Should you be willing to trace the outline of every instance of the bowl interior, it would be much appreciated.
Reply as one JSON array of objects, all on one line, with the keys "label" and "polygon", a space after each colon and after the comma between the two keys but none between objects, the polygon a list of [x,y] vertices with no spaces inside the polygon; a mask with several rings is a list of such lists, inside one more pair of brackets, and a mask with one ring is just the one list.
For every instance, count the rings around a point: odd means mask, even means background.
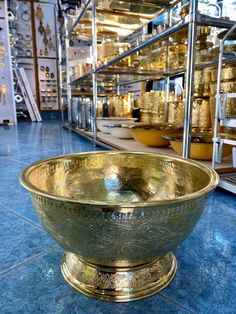
[{"label": "bowl interior", "polygon": [[67,155],[43,161],[36,163],[26,168],[21,177],[21,181],[26,188],[35,193],[39,192],[47,196],[52,196],[82,202],[109,204],[118,204],[143,203],[170,200],[187,196],[204,189],[208,189],[214,180],[214,171],[207,167],[192,161],[172,156],[141,153],[119,152],[104,152],[102,153],[87,153],[71,155]]}]

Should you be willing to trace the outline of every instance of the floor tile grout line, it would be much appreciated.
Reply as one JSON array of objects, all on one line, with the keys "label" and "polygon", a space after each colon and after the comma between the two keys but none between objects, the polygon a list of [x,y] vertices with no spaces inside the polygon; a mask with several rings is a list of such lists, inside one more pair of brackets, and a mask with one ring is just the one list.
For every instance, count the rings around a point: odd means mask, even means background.
[{"label": "floor tile grout line", "polygon": [[35,227],[36,227],[40,230],[44,230],[42,226],[38,225],[30,220],[30,219],[25,218],[24,216],[20,215],[6,207],[6,206],[0,203],[0,207],[4,208],[2,209],[7,211],[9,212],[15,216],[34,226]]},{"label": "floor tile grout line", "polygon": [[7,158],[10,160],[15,162],[24,164],[29,165],[29,163],[15,159],[11,158]]},{"label": "floor tile grout line", "polygon": [[197,314],[191,310],[187,308],[183,305],[168,297],[160,293],[159,292],[159,296],[160,296],[165,299],[169,301],[174,304],[179,306],[187,311],[192,314]]},{"label": "floor tile grout line", "polygon": [[0,277],[1,277],[12,271],[13,271],[18,268],[23,266],[28,263],[32,263],[31,262],[40,258],[56,250],[57,246],[53,247],[49,249],[48,250],[38,254],[34,256],[33,257],[26,260],[19,264],[18,264],[11,268],[2,272],[1,274],[0,272]]}]

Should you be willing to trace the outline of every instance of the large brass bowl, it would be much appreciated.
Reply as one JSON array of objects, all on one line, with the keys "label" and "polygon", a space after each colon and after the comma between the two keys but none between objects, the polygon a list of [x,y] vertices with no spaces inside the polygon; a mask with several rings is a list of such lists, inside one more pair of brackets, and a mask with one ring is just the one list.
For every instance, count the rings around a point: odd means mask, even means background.
[{"label": "large brass bowl", "polygon": [[[213,136],[213,133],[209,132],[203,132],[202,134],[200,133],[192,134],[191,144],[190,151],[190,158],[198,160],[212,160],[213,152],[213,144],[212,140]],[[164,136],[165,139],[169,139],[170,141],[171,147],[180,155],[182,155],[183,143],[183,138],[182,134],[178,134],[176,135]],[[224,157],[229,156],[232,152],[232,146],[230,145],[225,144],[223,147],[222,153],[222,157]]]},{"label": "large brass bowl", "polygon": [[206,166],[193,161],[172,156],[130,152],[97,152],[61,156],[37,162],[27,167],[20,176],[21,183],[31,194],[32,200],[38,215],[47,231],[66,251],[61,264],[62,273],[69,284],[82,293],[102,300],[119,302],[139,299],[153,294],[167,286],[174,276],[176,271],[176,259],[171,251],[183,241],[190,233],[201,215],[208,193],[214,189],[218,183],[218,176],[215,171]]},{"label": "large brass bowl", "polygon": [[165,147],[169,146],[170,142],[162,137],[164,135],[175,134],[181,131],[182,130],[182,126],[167,124],[156,124],[134,123],[136,124],[125,125],[123,126],[129,128],[132,135],[135,140],[147,146],[152,147]]}]

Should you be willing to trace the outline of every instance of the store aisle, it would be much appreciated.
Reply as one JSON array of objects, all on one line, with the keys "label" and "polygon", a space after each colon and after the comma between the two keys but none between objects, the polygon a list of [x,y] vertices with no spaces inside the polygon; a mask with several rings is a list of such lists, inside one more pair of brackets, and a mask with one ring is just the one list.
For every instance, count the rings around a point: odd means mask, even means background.
[{"label": "store aisle", "polygon": [[175,252],[178,263],[177,275],[170,285],[158,295],[142,300],[129,303],[107,303],[88,298],[74,291],[63,279],[59,268],[62,251],[43,229],[34,213],[28,193],[21,187],[18,181],[19,172],[28,164],[37,160],[57,155],[69,153],[104,149],[98,147],[94,148],[92,144],[77,135],[70,133],[62,128],[59,122],[52,121],[40,123],[19,123],[18,127],[0,127],[0,294],[1,314],[7,314],[20,313],[25,314],[29,313],[38,314],[46,313],[51,314],[61,313],[114,314],[177,313],[230,314],[236,313],[236,282],[235,278],[236,268],[236,199],[234,195],[218,190],[211,194],[204,212],[197,226],[192,234]]}]

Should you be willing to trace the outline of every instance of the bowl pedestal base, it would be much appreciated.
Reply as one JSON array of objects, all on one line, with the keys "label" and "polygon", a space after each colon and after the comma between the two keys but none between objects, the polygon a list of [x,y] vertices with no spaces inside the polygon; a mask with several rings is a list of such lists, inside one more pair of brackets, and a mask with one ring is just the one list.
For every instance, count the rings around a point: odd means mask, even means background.
[{"label": "bowl pedestal base", "polygon": [[83,260],[75,254],[66,252],[63,257],[61,264],[61,271],[66,281],[74,288],[78,291],[88,296],[105,301],[120,302],[130,301],[144,298],[153,295],[167,286],[171,281],[175,275],[177,266],[176,259],[173,253],[169,253],[158,259],[145,264],[129,268],[119,267],[111,267],[95,265]]}]

